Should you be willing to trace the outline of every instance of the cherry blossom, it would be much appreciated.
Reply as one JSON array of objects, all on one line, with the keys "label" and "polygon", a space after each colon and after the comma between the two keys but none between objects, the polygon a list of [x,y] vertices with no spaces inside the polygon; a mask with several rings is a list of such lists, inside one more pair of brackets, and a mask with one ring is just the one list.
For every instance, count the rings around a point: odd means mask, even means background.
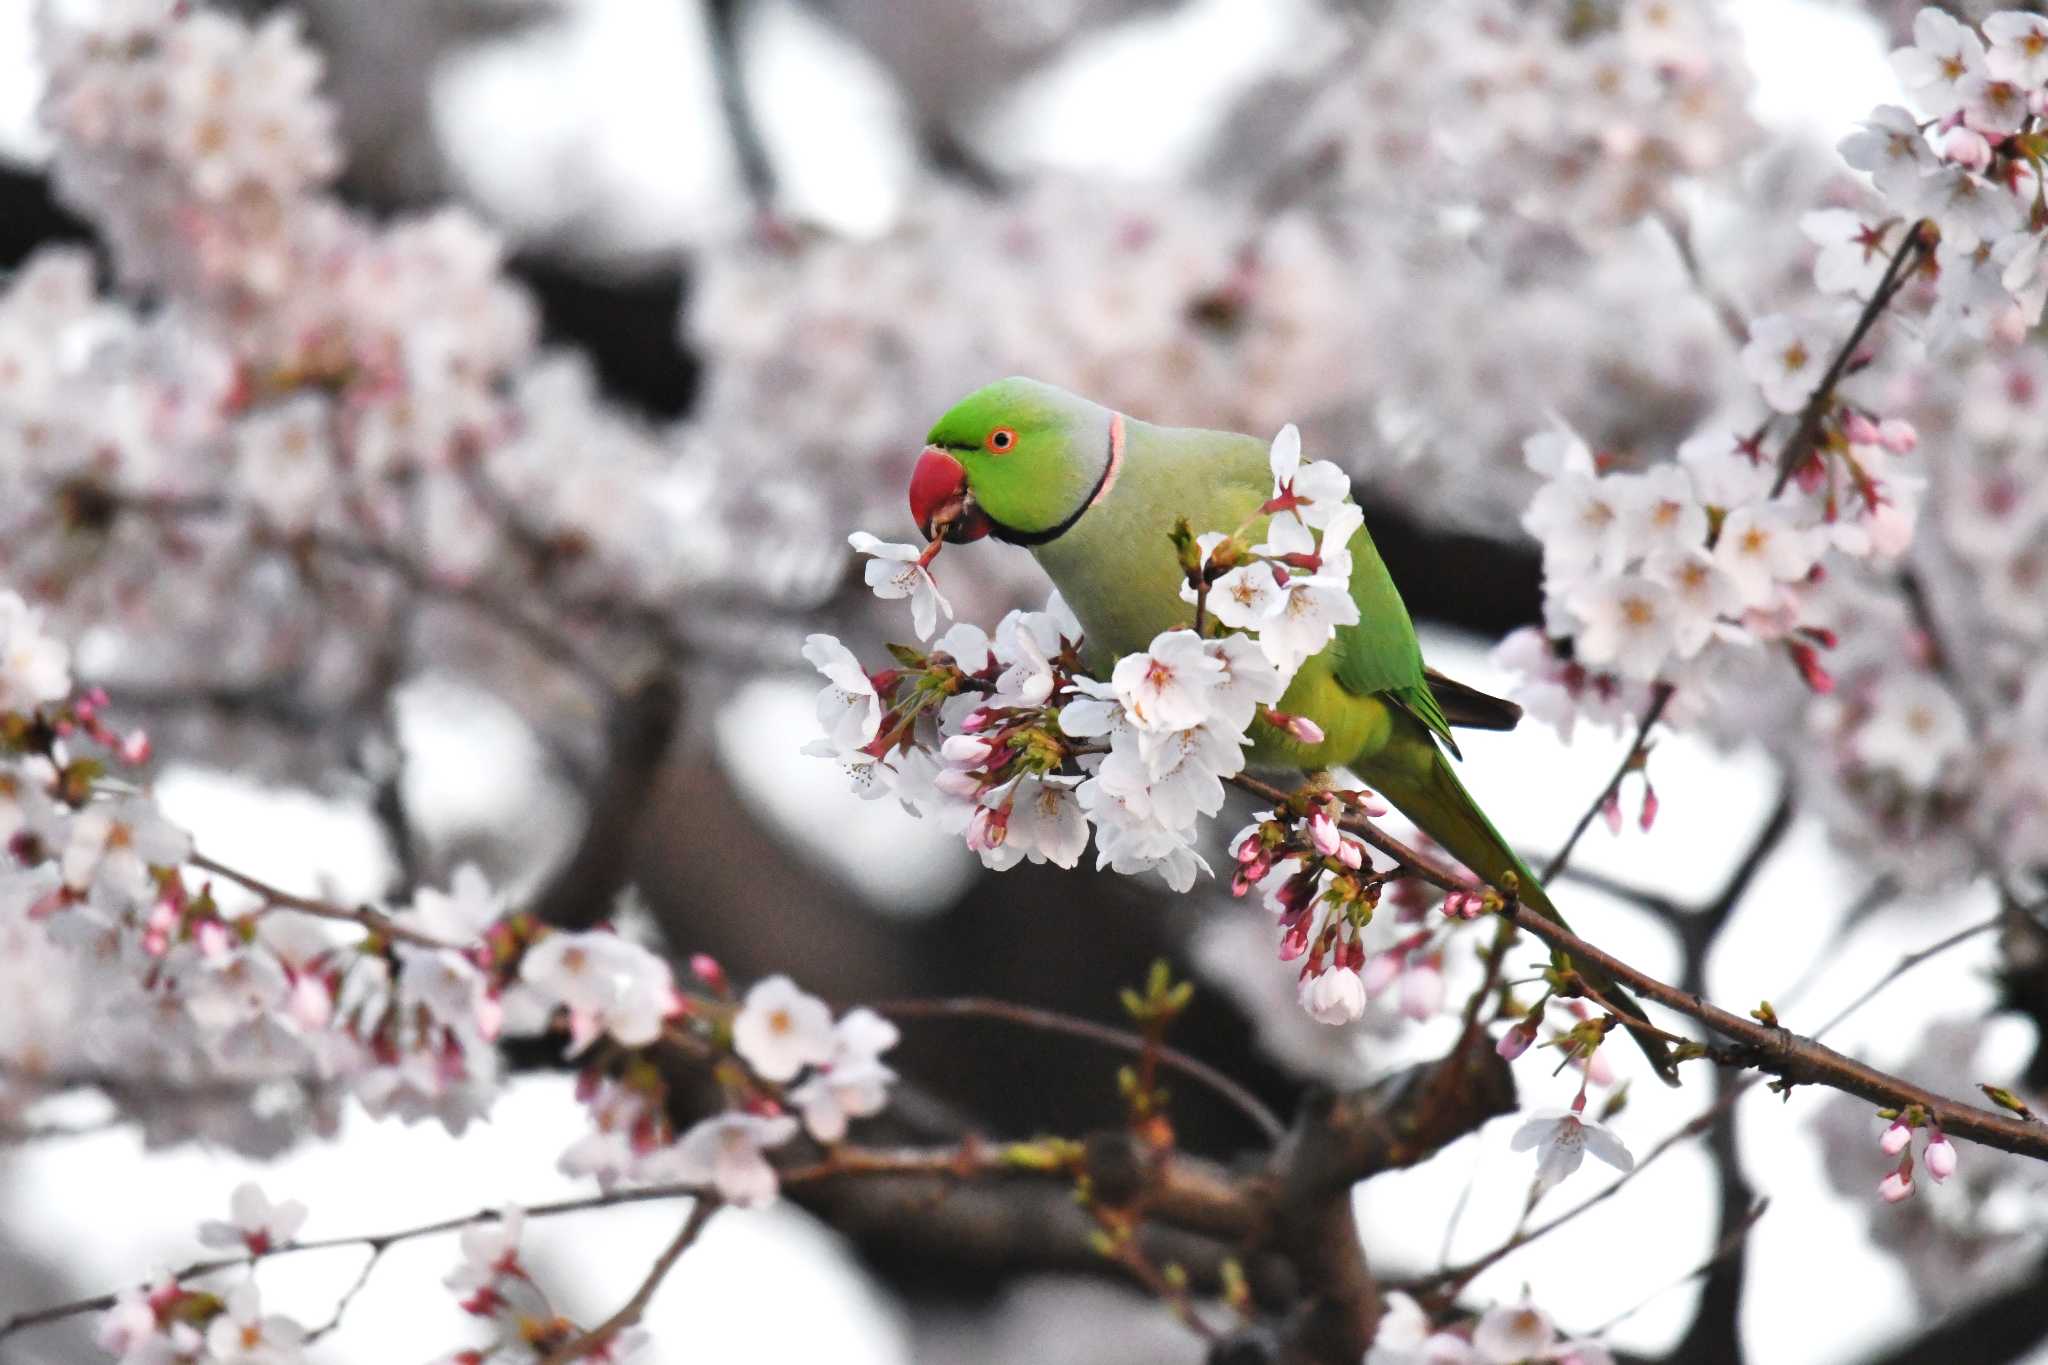
[{"label": "cherry blossom", "polygon": [[732,1026],[734,1048],[765,1081],[781,1082],[793,1079],[803,1068],[829,1061],[835,1045],[830,1009],[823,1002],[799,989],[789,977],[777,974],[763,979],[750,988]]},{"label": "cherry blossom", "polygon": [[1624,1174],[1634,1168],[1634,1159],[1620,1139],[1602,1125],[1584,1120],[1580,1111],[1575,1109],[1545,1112],[1532,1117],[1517,1130],[1509,1145],[1516,1151],[1538,1150],[1538,1168],[1534,1191],[1540,1196],[1577,1171],[1587,1152]]},{"label": "cherry blossom", "polygon": [[1367,1003],[1367,991],[1358,973],[1347,968],[1333,967],[1315,974],[1304,976],[1299,986],[1302,1009],[1311,1017],[1324,1024],[1341,1025],[1353,1022],[1364,1014]]},{"label": "cherry blossom", "polygon": [[30,712],[40,705],[64,699],[71,690],[68,649],[42,630],[42,613],[30,607],[14,592],[0,591],[0,711]]},{"label": "cherry blossom", "polygon": [[805,640],[804,655],[828,680],[828,686],[820,691],[817,701],[818,718],[835,750],[854,749],[874,739],[880,721],[881,707],[874,686],[851,652],[831,635],[812,634]]},{"label": "cherry blossom", "polygon": [[665,960],[612,932],[550,933],[525,954],[520,966],[520,978],[544,997],[567,1007],[570,1027],[568,1055],[575,1056],[606,1033],[625,1047],[645,1047],[660,1036],[663,1021],[680,1008],[671,969]]},{"label": "cherry blossom", "polygon": [[287,1316],[262,1314],[259,1292],[253,1280],[245,1280],[226,1292],[223,1311],[208,1324],[205,1343],[211,1359],[223,1365],[293,1365],[302,1360],[306,1330]]},{"label": "cherry blossom", "polygon": [[1556,1339],[1556,1330],[1549,1316],[1528,1299],[1515,1304],[1499,1306],[1482,1315],[1473,1331],[1472,1344],[1478,1359],[1493,1365],[1514,1365],[1518,1362],[1551,1359]]},{"label": "cherry blossom", "polygon": [[1954,112],[1963,101],[1958,87],[1967,78],[1986,73],[1986,49],[1975,31],[1939,10],[1929,6],[1919,11],[1913,26],[1915,45],[1892,53],[1893,69],[1918,103],[1936,116]]},{"label": "cherry blossom", "polygon": [[1867,716],[1854,732],[1857,756],[1868,766],[1891,771],[1911,787],[1928,788],[1944,785],[1940,780],[1953,762],[1965,755],[1970,742],[1970,727],[1964,711],[1946,686],[1926,674],[1896,673],[1880,679]]},{"label": "cherry blossom", "polygon": [[244,1182],[236,1188],[231,1199],[232,1221],[207,1220],[200,1225],[199,1239],[203,1245],[218,1247],[244,1247],[255,1256],[290,1243],[307,1217],[307,1207],[299,1201],[289,1200],[273,1205],[257,1185]]},{"label": "cherry blossom", "polygon": [[1409,1294],[1392,1290],[1385,1296],[1384,1309],[1364,1365],[1465,1365],[1477,1359],[1471,1343],[1465,1338],[1449,1332],[1437,1331],[1420,1305]]},{"label": "cherry blossom", "polygon": [[763,1155],[763,1151],[783,1145],[800,1130],[797,1119],[786,1116],[767,1117],[742,1113],[732,1113],[701,1120],[680,1137],[666,1166],[666,1173],[676,1180],[710,1186],[726,1201],[744,1208],[761,1207],[773,1202],[780,1188],[775,1169]]},{"label": "cherry blossom", "polygon": [[1799,412],[1820,380],[1836,336],[1835,328],[1781,314],[1774,314],[1757,319],[1750,328],[1750,338],[1742,353],[1743,369],[1759,387],[1766,402],[1778,412]]},{"label": "cherry blossom", "polygon": [[1289,515],[1297,525],[1312,528],[1327,527],[1348,501],[1351,489],[1350,480],[1340,467],[1326,460],[1302,464],[1302,443],[1299,429],[1292,422],[1282,427],[1271,444],[1268,457],[1276,491],[1270,505],[1276,514]]},{"label": "cherry blossom", "polygon": [[835,1023],[832,1055],[811,1077],[790,1092],[789,1100],[799,1108],[806,1129],[818,1142],[837,1142],[845,1136],[849,1119],[878,1114],[885,1106],[896,1075],[879,1057],[897,1043],[900,1034],[893,1024],[870,1010],[857,1007]]},{"label": "cherry blossom", "polygon": [[1110,680],[1122,705],[1137,726],[1150,731],[1183,731],[1200,725],[1209,717],[1210,693],[1222,680],[1224,665],[1206,650],[1203,640],[1192,631],[1172,631],[1157,638],[1147,652],[1128,655],[1117,662]]},{"label": "cherry blossom", "polygon": [[935,630],[939,613],[943,611],[949,619],[953,611],[939,589],[928,568],[928,551],[916,546],[885,542],[865,532],[853,532],[847,542],[859,553],[872,556],[864,570],[865,581],[878,598],[886,599],[908,598],[911,604],[914,629],[920,639],[929,639]]}]

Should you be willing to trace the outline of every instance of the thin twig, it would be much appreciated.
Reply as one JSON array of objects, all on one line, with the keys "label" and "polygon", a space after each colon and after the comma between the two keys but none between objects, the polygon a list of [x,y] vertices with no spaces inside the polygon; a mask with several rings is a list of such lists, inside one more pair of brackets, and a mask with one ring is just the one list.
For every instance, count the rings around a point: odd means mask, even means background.
[{"label": "thin twig", "polygon": [[1836,386],[1847,371],[1862,340],[1910,278],[1911,267],[1931,249],[1932,224],[1923,219],[1912,224],[1847,337],[1801,411],[1792,434],[1782,452],[1770,496],[1777,497],[1814,448],[1823,421],[1834,400]]},{"label": "thin twig", "polygon": [[194,852],[186,860],[189,865],[239,885],[263,898],[271,907],[285,909],[319,918],[355,924],[384,938],[404,941],[421,947],[460,951],[461,946],[398,923],[382,911],[368,905],[352,908],[286,891],[251,875],[229,867],[205,855]]},{"label": "thin twig", "polygon": [[722,1203],[715,1196],[705,1195],[696,1199],[681,1229],[656,1260],[644,1280],[629,1300],[599,1326],[564,1344],[546,1357],[541,1365],[567,1365],[606,1348],[623,1331],[637,1325],[662,1283],[680,1258],[698,1238]]},{"label": "thin twig", "polygon": [[1541,874],[1541,880],[1547,885],[1564,871],[1579,841],[1607,803],[1616,796],[1627,775],[1639,767],[1651,731],[1663,714],[1673,695],[1673,688],[1668,683],[1658,683],[1625,755],[1598,795],[1582,814],[1564,843]]},{"label": "thin twig", "polygon": [[1521,1228],[1500,1245],[1478,1257],[1445,1270],[1428,1282],[1445,1301],[1454,1298],[1472,1279],[1513,1252],[1545,1236],[1614,1196],[1677,1145],[1708,1131],[1719,1112],[1733,1104],[1740,1087],[1731,1087],[1731,1091],[1655,1144],[1637,1160],[1634,1167],[1605,1188],[1538,1225]]},{"label": "thin twig", "polygon": [[[819,1160],[779,1171],[779,1181],[786,1188],[871,1176],[943,1176],[953,1179],[1072,1178],[1058,1157],[1079,1144],[1056,1139],[997,1144],[970,1138],[954,1145],[902,1148],[837,1148]],[[1216,1164],[1175,1152],[1152,1166],[1148,1213],[1169,1223],[1219,1235],[1244,1236],[1256,1222],[1262,1189],[1233,1177]],[[358,1245],[378,1251],[395,1244],[458,1231],[502,1216],[500,1209],[486,1209],[396,1230],[294,1242],[253,1253],[194,1261],[171,1275],[178,1282],[283,1256]],[[526,1218],[543,1218],[632,1204],[688,1198],[715,1200],[715,1192],[698,1183],[676,1183],[607,1192],[522,1206]],[[0,1321],[0,1340],[34,1326],[113,1307],[117,1295],[104,1293],[49,1307],[26,1311]]]},{"label": "thin twig", "polygon": [[1934,957],[1976,936],[2000,926],[2006,914],[2002,910],[1987,919],[1960,930],[1925,948],[1901,957],[1887,973],[1815,1031],[1813,1036],[1817,1039],[1837,1027],[1907,972]]},{"label": "thin twig", "polygon": [[[875,1012],[896,1019],[933,1018],[987,1018],[1013,1023],[1042,1031],[1083,1038],[1123,1051],[1143,1056],[1148,1044],[1141,1036],[1115,1027],[1042,1008],[986,997],[960,997],[945,999],[904,999],[869,1005]],[[1155,1048],[1159,1062],[1201,1083],[1232,1105],[1272,1140],[1278,1140],[1287,1129],[1278,1116],[1247,1089],[1204,1061],[1163,1043]]]},{"label": "thin twig", "polygon": [[1738,347],[1746,345],[1749,339],[1748,325],[1739,308],[1708,279],[1697,249],[1690,222],[1674,207],[1667,205],[1655,213],[1655,219],[1668,235],[1690,280],[1723,329]]},{"label": "thin twig", "polygon": [[369,1254],[364,1261],[356,1278],[340,1297],[327,1321],[306,1333],[305,1340],[308,1344],[319,1340],[338,1328],[347,1310],[366,1285],[391,1243],[387,1241],[372,1240],[368,1244]]}]

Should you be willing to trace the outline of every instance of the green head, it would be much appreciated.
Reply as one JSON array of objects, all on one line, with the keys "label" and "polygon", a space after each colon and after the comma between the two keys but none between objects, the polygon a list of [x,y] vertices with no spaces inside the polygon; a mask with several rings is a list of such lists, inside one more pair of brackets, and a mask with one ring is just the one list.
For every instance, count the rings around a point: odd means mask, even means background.
[{"label": "green head", "polygon": [[1121,447],[1123,422],[1106,408],[1052,386],[1024,378],[1007,378],[979,389],[956,404],[932,428],[909,485],[910,506],[920,530],[929,540],[940,526],[947,540],[966,541],[991,533],[1013,543],[1041,544],[1064,532],[1096,498],[1110,475],[1113,446]]}]

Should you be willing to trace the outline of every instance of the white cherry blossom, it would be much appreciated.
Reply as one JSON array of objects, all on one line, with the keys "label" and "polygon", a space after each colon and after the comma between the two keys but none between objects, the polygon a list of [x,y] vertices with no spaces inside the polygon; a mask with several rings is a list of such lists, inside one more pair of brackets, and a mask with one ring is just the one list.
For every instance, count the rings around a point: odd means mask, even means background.
[{"label": "white cherry blossom", "polygon": [[1991,41],[1986,56],[1986,66],[1991,75],[2029,90],[2038,90],[2048,86],[2048,19],[2038,14],[2018,11],[2001,11],[1989,15],[1982,22],[1983,35]]},{"label": "white cherry blossom", "polygon": [[834,1045],[831,1014],[824,1002],[798,988],[788,976],[777,974],[757,982],[748,992],[733,1022],[733,1045],[743,1059],[765,1080],[780,1082],[791,1080],[804,1068],[828,1061]]},{"label": "white cherry blossom", "polygon": [[762,1153],[786,1143],[799,1132],[799,1121],[792,1117],[729,1113],[698,1121],[678,1139],[661,1174],[679,1182],[707,1185],[728,1202],[743,1208],[759,1208],[773,1203],[780,1189],[775,1169]]},{"label": "white cherry blossom", "polygon": [[819,633],[807,636],[802,654],[829,682],[817,697],[817,714],[829,742],[837,749],[858,748],[875,738],[883,709],[872,682],[851,651],[832,635]]},{"label": "white cherry blossom", "polygon": [[1115,664],[1110,681],[1123,707],[1137,726],[1147,730],[1179,731],[1201,724],[1210,715],[1213,691],[1222,680],[1223,664],[1206,651],[1203,640],[1188,629],[1160,634],[1146,652],[1128,655]]},{"label": "white cherry blossom", "polygon": [[1894,104],[1877,107],[1860,131],[1845,137],[1837,148],[1848,166],[1871,173],[1878,191],[1889,201],[1906,202],[1916,191],[1921,176],[1934,169],[1937,161],[1913,113]]},{"label": "white cherry blossom", "polygon": [[1822,542],[1810,531],[1796,524],[1790,513],[1774,503],[1735,508],[1724,521],[1713,552],[1716,565],[1730,578],[1746,607],[1769,608],[1777,602],[1781,585],[1800,581],[1807,576],[1823,549]]},{"label": "white cherry blossom", "polygon": [[941,611],[950,619],[952,610],[926,565],[924,548],[907,544],[884,542],[869,533],[857,531],[849,535],[848,542],[855,551],[872,557],[864,569],[865,582],[877,597],[886,600],[909,598],[914,628],[920,640],[931,638]]},{"label": "white cherry blossom", "polygon": [[262,1313],[259,1291],[252,1278],[237,1284],[225,1294],[223,1312],[207,1326],[206,1344],[210,1360],[221,1365],[296,1365],[304,1359],[305,1329],[287,1316]]},{"label": "white cherry blossom", "polygon": [[1826,369],[1836,339],[1831,330],[1813,321],[1773,313],[1755,320],[1750,328],[1750,338],[1740,355],[1745,372],[1761,391],[1767,403],[1779,412],[1794,413],[1803,408]]},{"label": "white cherry blossom", "polygon": [[1649,680],[1657,675],[1678,640],[1678,615],[1670,590],[1652,579],[1634,575],[1621,575],[1588,581],[1571,593],[1567,602],[1581,624],[1577,639],[1580,658],[1589,665],[1611,666],[1626,678]]},{"label": "white cherry blossom", "polygon": [[1634,1159],[1620,1139],[1604,1126],[1586,1120],[1575,1110],[1538,1113],[1518,1128],[1509,1145],[1516,1151],[1538,1151],[1537,1194],[1546,1192],[1578,1169],[1587,1153],[1624,1174],[1634,1168]]},{"label": "white cherry blossom", "polygon": [[33,711],[36,707],[63,700],[71,690],[68,648],[43,630],[43,613],[28,606],[18,594],[0,590],[0,713]]},{"label": "white cherry blossom", "polygon": [[1299,1000],[1302,1010],[1320,1023],[1336,1026],[1354,1022],[1364,1014],[1367,1003],[1367,992],[1358,972],[1345,967],[1330,967],[1324,971],[1303,977],[1299,984]]},{"label": "white cherry blossom", "polygon": [[1881,679],[1872,698],[1870,712],[1854,732],[1856,756],[1867,765],[1893,772],[1909,786],[1926,789],[1945,786],[1941,779],[1955,761],[1966,756],[1971,739],[1967,716],[1948,688],[1929,675],[1918,673],[1890,673]]},{"label": "white cherry blossom", "polygon": [[1955,111],[1963,102],[1958,87],[1966,78],[1987,72],[1985,47],[1973,28],[1930,6],[1919,11],[1914,23],[1914,45],[1892,53],[1892,69],[1925,112],[1938,117]]},{"label": "white cherry blossom", "polygon": [[308,1215],[307,1207],[297,1200],[286,1200],[274,1205],[254,1183],[246,1182],[236,1187],[231,1197],[232,1221],[208,1220],[200,1225],[199,1239],[203,1245],[214,1247],[241,1247],[258,1256],[269,1250],[290,1244]]}]

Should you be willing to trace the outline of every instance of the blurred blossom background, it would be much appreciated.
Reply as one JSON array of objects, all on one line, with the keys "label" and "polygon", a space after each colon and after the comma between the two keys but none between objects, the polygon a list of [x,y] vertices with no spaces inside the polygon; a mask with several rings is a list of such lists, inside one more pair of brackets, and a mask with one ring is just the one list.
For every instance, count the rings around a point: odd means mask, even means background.
[{"label": "blurred blossom background", "polygon": [[[167,246],[189,205],[122,141],[127,109],[64,28],[114,4],[0,2],[0,576],[49,611],[75,667],[154,741],[159,801],[215,857],[280,884],[353,902],[446,883],[465,862],[558,925],[590,925],[636,886],[649,943],[716,956],[739,981],[784,971],[832,1003],[984,994],[1117,1022],[1117,991],[1165,956],[1198,984],[1175,1040],[1286,1114],[1313,1085],[1350,1085],[1445,1051],[1455,1017],[1406,1024],[1391,1000],[1342,1030],[1303,1015],[1264,912],[1205,879],[1189,894],[1087,868],[987,872],[954,834],[848,791],[838,767],[800,752],[816,728],[804,636],[829,630],[871,660],[907,627],[863,589],[846,533],[915,540],[902,491],[927,427],[961,393],[1009,373],[1041,377],[1146,419],[1269,435],[1296,422],[1309,455],[1343,465],[1437,668],[1502,695],[1529,683],[1494,646],[1546,618],[1524,440],[1564,423],[1625,469],[1761,415],[1739,334],[1763,313],[1822,311],[1808,211],[1869,201],[1834,146],[1903,90],[1885,54],[1910,38],[1916,5],[1819,0],[377,0],[217,6],[269,36],[228,71],[260,146],[189,128],[192,174],[242,158],[267,188]],[[1772,650],[1697,680],[1654,752],[1655,828],[1595,826],[1558,892],[1582,930],[1632,963],[1729,1006],[1825,1021],[1909,954],[1991,914],[2048,861],[2048,446],[2040,423],[2048,356],[2034,330],[1986,321],[1935,353],[1890,346],[1860,383],[1917,428],[1925,494],[1913,561],[1965,678],[1899,680],[1919,630],[1911,602],[1872,572],[1827,581],[1834,694],[1820,697]],[[1870,1106],[1810,1087],[1782,1099],[1758,1087],[1611,1202],[1472,1282],[1474,1306],[1534,1298],[1575,1332],[1604,1326],[1620,1358],[1695,1362],[2048,1361],[2048,1182],[2034,1162],[1970,1147],[1962,1179],[1883,1206]],[[247,1178],[310,1203],[315,1237],[581,1192],[554,1160],[583,1128],[568,1074],[515,1054],[494,1108],[457,1137],[293,1089],[267,1114],[0,1090],[0,1318],[191,1259],[190,1228]],[[1080,1259],[992,1263],[893,1223],[799,1201],[715,1222],[648,1312],[649,1359],[875,1362],[1199,1361],[1204,1349],[1161,1304]],[[2034,1095],[2047,1081],[2048,931],[2019,916],[1900,977],[1828,1037],[1834,1047],[1958,1094],[1979,1077]],[[986,1133],[1076,1132],[1119,1119],[1114,1054],[981,1019],[917,1022],[891,1059],[930,1112]],[[1504,1120],[1354,1194],[1371,1264],[1397,1281],[1486,1250],[1517,1225],[1530,1174]],[[1464,778],[1510,840],[1541,866],[1627,747],[1631,712],[1465,739]],[[147,1020],[96,1017],[62,962],[0,954],[0,1019],[0,1068],[148,1054]],[[434,1240],[394,1249],[314,1360],[425,1359],[462,1341],[441,1277],[452,1251]],[[672,1219],[643,1205],[533,1224],[527,1254],[580,1315],[603,1315],[664,1244]],[[1030,557],[989,542],[942,558],[940,580],[965,621],[1045,600]],[[363,1257],[350,1248],[266,1266],[265,1302],[322,1322]],[[1243,1117],[1191,1085],[1175,1096],[1182,1144],[1224,1158],[1250,1144]],[[1618,1123],[1639,1154],[1711,1097],[1642,1084]],[[103,1360],[82,1322],[0,1342],[9,1363]],[[326,348],[339,335],[385,347],[409,381],[397,402]],[[206,407],[260,374],[289,395],[231,431],[207,429]],[[1767,830],[1770,853],[1747,897],[1702,934],[1695,917]],[[1946,746],[1941,777],[1885,767],[1895,723]],[[1759,1197],[1769,1210],[1708,1275],[1693,1274]],[[1463,951],[1443,964],[1453,1002],[1480,977]],[[259,505],[243,518],[215,515],[238,479]],[[1528,1058],[1528,1105],[1556,1059]]]}]

